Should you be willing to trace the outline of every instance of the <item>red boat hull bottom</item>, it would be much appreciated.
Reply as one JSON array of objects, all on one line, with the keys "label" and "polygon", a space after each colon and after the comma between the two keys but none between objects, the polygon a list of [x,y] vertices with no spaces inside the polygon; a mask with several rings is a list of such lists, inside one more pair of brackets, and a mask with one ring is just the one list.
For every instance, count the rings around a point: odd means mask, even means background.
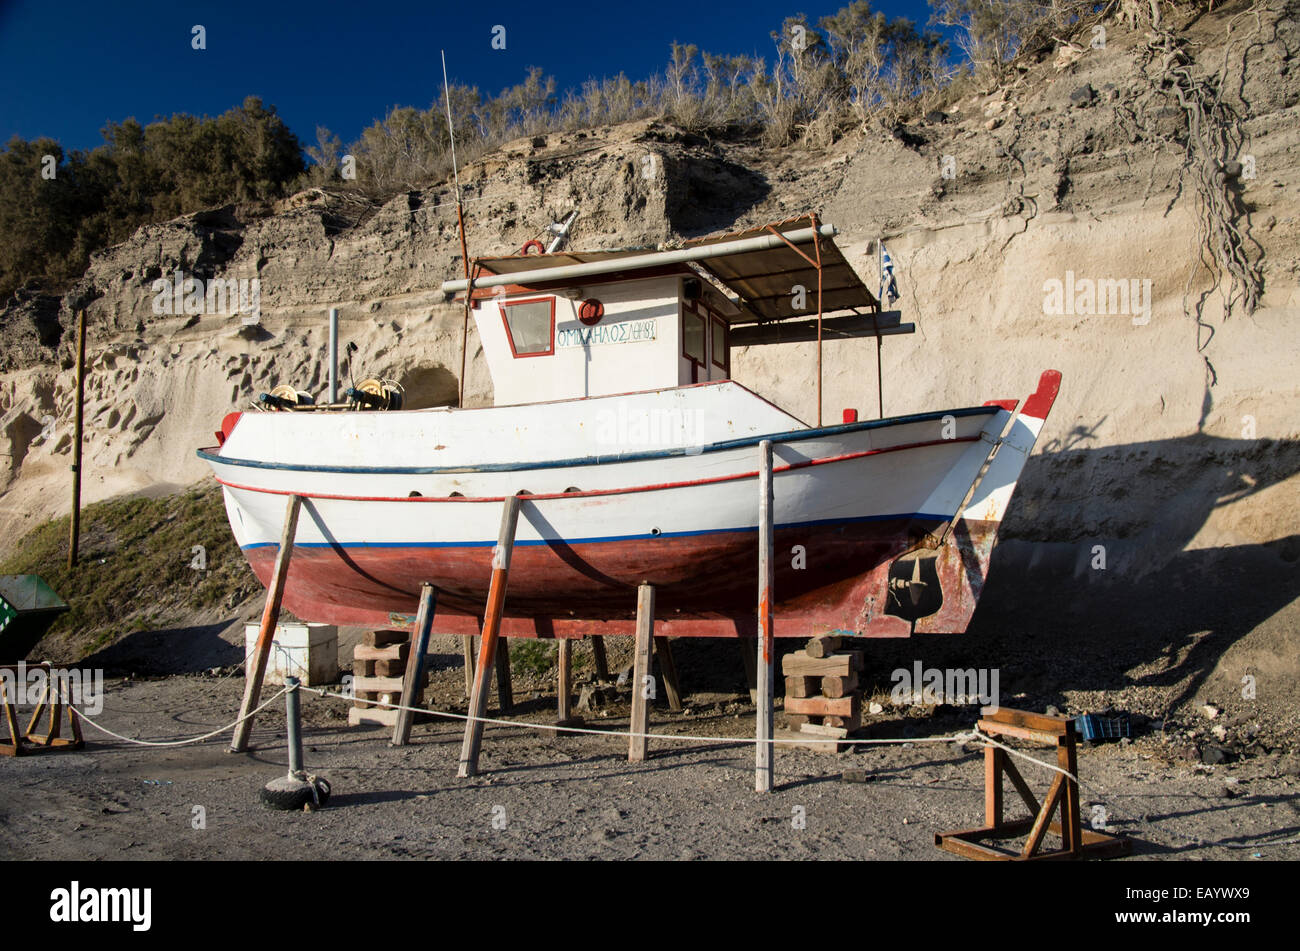
[{"label": "red boat hull bottom", "polygon": [[[754,530],[724,533],[584,543],[516,546],[513,553],[501,632],[508,637],[572,637],[635,633],[636,586],[647,582],[656,585],[657,634],[667,636],[748,637],[756,635],[757,585],[757,538]],[[921,550],[921,558],[937,575],[942,604],[930,592],[926,616],[912,620],[897,615],[900,602],[890,603],[890,563],[944,527],[934,519],[907,518],[777,529],[775,635],[803,638],[829,632],[870,637],[905,637],[913,633],[964,632],[983,587],[998,523],[960,521],[937,552]],[[451,634],[476,634],[491,572],[491,546],[472,547],[297,547],[292,554],[283,605],[300,620],[377,629],[403,629],[412,626],[421,584],[428,581],[440,589],[434,631]],[[270,584],[277,548],[265,545],[244,552],[263,585]]]}]

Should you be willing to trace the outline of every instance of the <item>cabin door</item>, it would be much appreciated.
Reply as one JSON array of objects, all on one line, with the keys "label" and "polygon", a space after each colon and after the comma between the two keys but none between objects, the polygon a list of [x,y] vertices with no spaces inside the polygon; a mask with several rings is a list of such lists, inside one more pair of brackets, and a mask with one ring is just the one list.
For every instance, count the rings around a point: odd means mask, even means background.
[{"label": "cabin door", "polygon": [[681,383],[688,384],[728,379],[730,375],[729,352],[729,326],[723,317],[700,301],[688,301],[683,304],[682,315],[682,366]]}]

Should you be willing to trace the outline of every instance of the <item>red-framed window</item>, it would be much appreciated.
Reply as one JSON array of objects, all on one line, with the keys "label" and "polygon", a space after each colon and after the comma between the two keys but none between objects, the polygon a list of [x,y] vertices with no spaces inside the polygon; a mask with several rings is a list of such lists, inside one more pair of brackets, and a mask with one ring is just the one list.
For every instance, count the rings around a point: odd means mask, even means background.
[{"label": "red-framed window", "polygon": [[501,311],[509,344],[514,358],[535,357],[553,355],[555,351],[555,297],[541,297],[501,303]]},{"label": "red-framed window", "polygon": [[712,335],[710,341],[710,358],[713,365],[723,371],[726,377],[730,378],[729,349],[729,327],[726,321],[719,315],[710,312],[712,321]]}]

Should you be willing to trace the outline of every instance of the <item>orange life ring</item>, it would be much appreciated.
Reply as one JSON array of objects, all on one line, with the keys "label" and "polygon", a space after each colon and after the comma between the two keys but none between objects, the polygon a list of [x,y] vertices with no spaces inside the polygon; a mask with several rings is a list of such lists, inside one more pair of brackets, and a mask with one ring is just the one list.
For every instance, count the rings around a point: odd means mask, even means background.
[{"label": "orange life ring", "polygon": [[545,253],[545,247],[539,240],[530,240],[521,248],[520,255],[528,255],[530,252],[530,248],[536,247],[537,253],[541,254]]}]

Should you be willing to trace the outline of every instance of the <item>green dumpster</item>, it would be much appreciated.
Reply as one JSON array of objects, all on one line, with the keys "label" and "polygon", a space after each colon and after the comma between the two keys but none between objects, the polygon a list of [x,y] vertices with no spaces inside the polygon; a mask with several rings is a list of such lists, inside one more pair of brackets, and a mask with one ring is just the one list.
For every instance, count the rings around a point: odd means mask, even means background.
[{"label": "green dumpster", "polygon": [[0,575],[0,664],[13,664],[23,660],[43,636],[57,617],[70,608],[39,575]]}]

